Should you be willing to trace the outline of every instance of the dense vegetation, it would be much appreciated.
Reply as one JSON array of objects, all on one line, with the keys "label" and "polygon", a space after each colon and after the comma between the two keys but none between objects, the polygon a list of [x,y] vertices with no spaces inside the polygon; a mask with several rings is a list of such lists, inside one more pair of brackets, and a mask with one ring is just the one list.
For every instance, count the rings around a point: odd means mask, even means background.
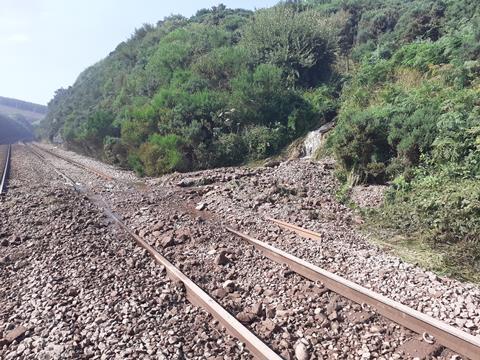
[{"label": "dense vegetation", "polygon": [[49,105],[49,113],[41,129],[44,136],[52,138],[60,132],[69,146],[148,175],[225,165],[232,165],[273,155],[309,130],[335,118],[337,125],[328,142],[328,147],[338,160],[340,177],[349,185],[357,183],[393,183],[386,204],[375,216],[383,227],[429,244],[442,251],[445,264],[462,264],[474,272],[480,270],[480,30],[480,6],[477,0],[313,0],[285,2],[269,9],[254,12],[228,9],[221,5],[208,10],[201,10],[191,19],[173,15],[154,26],[144,25],[129,40],[121,44],[105,59],[84,71],[72,87],[59,90]]},{"label": "dense vegetation", "polygon": [[393,2],[385,2],[384,9],[376,9],[370,18],[365,11],[359,21],[357,37],[365,42],[356,44],[351,53],[356,69],[349,75],[342,92],[336,128],[328,142],[339,161],[341,175],[348,185],[360,182],[377,183],[391,182],[392,186],[387,195],[386,204],[380,211],[370,214],[372,221],[384,232],[386,228],[391,230],[387,237],[397,234],[412,244],[427,243],[444,255],[436,265],[437,269],[458,272],[471,279],[480,280],[480,41],[480,4],[475,1],[423,1],[399,2],[402,6],[392,6]]},{"label": "dense vegetation", "polygon": [[177,170],[200,169],[214,166],[239,164],[247,160],[258,159],[273,155],[295,138],[331,119],[335,115],[336,105],[334,98],[337,89],[333,67],[336,47],[336,34],[339,30],[343,19],[334,14],[323,15],[312,8],[298,5],[283,5],[254,13],[243,10],[230,10],[221,5],[209,10],[200,10],[194,17],[187,19],[180,16],[170,16],[155,26],[145,25],[136,31],[129,40],[121,44],[104,60],[84,71],[72,87],[59,90],[49,105],[49,114],[43,125],[44,134],[52,139],[59,131],[69,146],[149,175],[155,175]]}]

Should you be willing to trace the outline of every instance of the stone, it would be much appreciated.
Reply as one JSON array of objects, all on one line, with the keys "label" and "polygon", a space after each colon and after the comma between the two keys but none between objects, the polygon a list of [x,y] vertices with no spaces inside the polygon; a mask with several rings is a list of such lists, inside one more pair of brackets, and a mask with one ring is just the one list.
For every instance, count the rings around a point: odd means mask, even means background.
[{"label": "stone", "polygon": [[258,284],[256,284],[253,289],[256,294],[261,295],[263,292],[263,288]]},{"label": "stone", "polygon": [[206,204],[204,203],[199,203],[195,208],[196,210],[201,211],[205,209],[206,208]]},{"label": "stone", "polygon": [[273,159],[269,159],[266,161],[265,162],[263,166],[266,167],[276,167],[282,163],[278,160]]},{"label": "stone", "polygon": [[174,336],[170,336],[168,339],[168,343],[172,345],[177,343],[179,341],[178,337]]},{"label": "stone", "polygon": [[236,317],[237,319],[243,323],[248,324],[252,323],[256,318],[257,317],[253,314],[249,312],[241,311],[243,312],[238,313]]},{"label": "stone", "polygon": [[463,325],[468,329],[474,329],[476,327],[475,323],[471,320],[469,320]]},{"label": "stone", "polygon": [[187,228],[183,228],[176,230],[175,234],[176,240],[177,238],[180,242],[184,242],[189,240],[191,236],[191,233],[189,229]]},{"label": "stone", "polygon": [[294,349],[295,351],[295,358],[298,360],[308,360],[310,357],[307,346],[301,341],[298,341],[295,345]]},{"label": "stone", "polygon": [[373,325],[372,325],[369,330],[372,333],[383,333],[385,330],[379,326]]},{"label": "stone", "polygon": [[332,311],[328,317],[329,320],[332,321],[337,319],[338,317],[338,315],[336,311],[333,311],[333,313]]},{"label": "stone", "polygon": [[443,347],[438,344],[429,344],[420,340],[416,339],[411,339],[406,342],[400,346],[399,351],[410,358],[417,358],[421,360],[429,358],[436,355],[441,351]]},{"label": "stone", "polygon": [[8,255],[5,256],[0,258],[0,265],[6,265],[11,262],[11,257]]},{"label": "stone", "polygon": [[348,314],[347,316],[350,321],[355,324],[359,324],[368,322],[369,321],[373,318],[374,315],[371,313],[364,311],[359,311],[357,312],[353,312]]},{"label": "stone", "polygon": [[212,292],[212,295],[219,299],[223,299],[228,293],[225,289],[221,288],[217,289]]},{"label": "stone", "polygon": [[224,250],[223,250],[216,256],[215,260],[215,264],[220,265],[226,265],[229,261],[229,260],[226,255],[228,253]]},{"label": "stone", "polygon": [[235,290],[235,283],[231,280],[226,280],[222,285],[223,289],[227,290],[226,291],[231,293],[232,292]]},{"label": "stone", "polygon": [[278,326],[273,320],[269,319],[266,319],[266,320],[262,322],[262,326],[268,331],[273,332],[280,328]]},{"label": "stone", "polygon": [[166,235],[165,235],[160,239],[160,243],[163,248],[170,247],[170,246],[174,246],[175,244],[173,236],[170,234]]},{"label": "stone", "polygon": [[8,344],[22,337],[28,330],[25,326],[21,325],[19,325],[5,335],[3,339],[0,339],[0,346],[3,346],[4,344]]},{"label": "stone", "polygon": [[266,312],[266,317],[269,318],[274,318],[276,315],[276,308],[273,306],[267,306],[266,309],[265,314]]},{"label": "stone", "polygon": [[263,312],[263,306],[262,302],[260,302],[252,306],[251,311],[254,314],[258,316],[261,316]]}]

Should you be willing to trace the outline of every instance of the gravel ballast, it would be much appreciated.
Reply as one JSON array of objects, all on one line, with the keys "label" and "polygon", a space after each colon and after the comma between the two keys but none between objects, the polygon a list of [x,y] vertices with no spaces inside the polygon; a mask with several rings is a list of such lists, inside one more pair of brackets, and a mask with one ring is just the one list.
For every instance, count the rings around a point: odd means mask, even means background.
[{"label": "gravel ballast", "polygon": [[237,340],[227,335],[210,315],[186,301],[183,288],[167,279],[164,269],[156,264],[122,232],[115,228],[102,213],[83,196],[75,192],[47,166],[42,163],[19,144],[13,150],[10,193],[0,202],[0,250],[0,340],[0,359],[67,359],[90,358],[181,359],[185,358],[206,359],[251,359],[250,355]]},{"label": "gravel ballast", "polygon": [[[478,303],[478,287],[439,277],[408,264],[372,245],[355,228],[362,221],[347,208],[337,202],[334,195],[338,185],[333,175],[334,162],[328,158],[318,163],[308,160],[295,160],[259,168],[228,168],[185,174],[173,174],[161,178],[129,181],[124,180],[107,182],[52,157],[54,163],[70,174],[78,181],[89,185],[130,225],[206,289],[217,296],[220,302],[232,312],[250,324],[257,333],[280,352],[295,356],[296,345],[303,343],[308,353],[345,358],[377,357],[377,351],[383,347],[368,346],[369,341],[364,341],[369,325],[375,325],[376,317],[370,320],[357,332],[363,335],[364,349],[352,340],[353,347],[346,347],[341,339],[329,339],[331,347],[320,341],[310,342],[313,337],[324,339],[323,335],[318,336],[318,322],[314,315],[325,314],[328,301],[304,307],[310,297],[301,295],[288,299],[292,292],[300,294],[316,287],[293,274],[283,278],[281,274],[288,271],[263,258],[223,232],[221,225],[232,225],[265,241],[396,300],[476,334],[478,314],[472,306]],[[321,232],[325,240],[315,241],[304,239],[283,231],[265,220],[266,216],[276,217]],[[276,339],[275,334],[264,325],[272,326],[265,311],[272,305],[280,307],[280,312],[305,307],[305,313],[290,315],[291,322],[273,328],[282,335]],[[467,307],[457,316],[449,300],[456,299],[455,293],[463,295]],[[253,290],[255,286],[267,288],[270,299],[264,300]],[[403,330],[403,335],[395,335],[399,345],[411,336]],[[255,308],[262,314],[252,321],[247,313]],[[343,331],[351,327],[342,313]],[[394,347],[385,353],[387,358],[396,356]],[[346,304],[345,308],[360,311],[354,304]],[[314,326],[309,327],[308,315],[313,316]],[[465,317],[471,322],[464,324],[457,319]],[[94,167],[103,172],[103,164],[97,163]],[[449,294],[440,294],[440,289],[452,290]]]}]

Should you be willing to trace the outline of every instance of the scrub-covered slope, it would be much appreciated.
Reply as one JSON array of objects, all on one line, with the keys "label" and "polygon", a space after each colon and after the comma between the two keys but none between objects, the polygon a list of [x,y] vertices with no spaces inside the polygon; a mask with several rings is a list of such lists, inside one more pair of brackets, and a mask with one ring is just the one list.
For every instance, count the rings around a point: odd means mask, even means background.
[{"label": "scrub-covered slope", "polygon": [[191,19],[173,15],[153,26],[145,25],[104,59],[83,72],[72,87],[59,90],[49,105],[49,112],[42,126],[43,135],[51,139],[60,134],[68,147],[150,175],[238,164],[276,154],[296,138],[334,118],[337,124],[326,145],[337,160],[338,174],[345,185],[342,195],[348,194],[349,187],[359,183],[392,183],[385,205],[371,216],[390,239],[399,233],[399,240],[434,247],[441,255],[440,266],[455,264],[475,273],[480,269],[480,102],[480,6],[477,0],[312,0],[283,2],[273,8],[254,11],[228,9],[221,5],[208,10],[201,10]]}]

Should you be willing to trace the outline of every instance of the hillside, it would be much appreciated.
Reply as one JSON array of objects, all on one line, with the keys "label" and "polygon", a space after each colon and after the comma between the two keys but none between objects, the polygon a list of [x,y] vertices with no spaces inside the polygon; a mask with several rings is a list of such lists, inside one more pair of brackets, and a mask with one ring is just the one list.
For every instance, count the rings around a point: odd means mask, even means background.
[{"label": "hillside", "polygon": [[33,137],[33,131],[30,123],[24,120],[14,119],[5,116],[0,114],[0,144],[9,143],[13,143],[17,141],[24,140],[31,140]]},{"label": "hillside", "polygon": [[372,233],[382,241],[404,243],[415,251],[425,245],[439,253],[437,268],[469,277],[477,277],[480,270],[480,54],[480,4],[475,0],[351,0],[287,1],[269,9],[252,12],[222,6],[201,10],[191,18],[172,16],[152,25],[144,25],[103,60],[85,70],[71,87],[59,90],[49,104],[47,117],[42,123],[42,135],[51,139],[60,134],[68,147],[147,175],[234,165],[275,155],[295,140],[334,118],[337,124],[323,152],[335,156],[338,176],[344,185],[338,196],[348,202],[350,188],[357,184],[390,184],[384,204],[380,209],[362,210]]},{"label": "hillside", "polygon": [[6,97],[0,97],[0,143],[13,143],[22,140],[31,140],[34,136],[33,126],[40,123],[40,121],[44,119],[47,113],[47,107],[45,106]]},{"label": "hillside", "polygon": [[47,108],[46,106],[23,101],[15,99],[3,97],[0,96],[0,114],[11,118],[18,119],[20,118],[25,120],[32,124],[37,123],[44,119],[47,113]]}]

